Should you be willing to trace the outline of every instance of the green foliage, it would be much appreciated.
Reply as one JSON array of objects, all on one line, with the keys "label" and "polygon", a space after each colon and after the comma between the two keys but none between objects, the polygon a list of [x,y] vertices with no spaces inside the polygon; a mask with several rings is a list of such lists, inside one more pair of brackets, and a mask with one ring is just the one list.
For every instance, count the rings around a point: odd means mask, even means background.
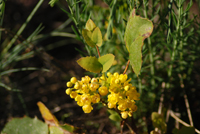
[{"label": "green foliage", "polygon": [[[135,10],[136,9],[133,9],[130,14],[127,24],[125,33],[124,38],[125,43],[128,51],[131,53],[130,48],[132,45],[132,43],[140,37],[143,37],[143,41],[146,37],[147,39],[151,34],[153,30],[153,25],[151,21],[145,18],[141,18],[141,17],[136,15]],[[144,45],[142,44],[138,45],[141,47]]]},{"label": "green foliage", "polygon": [[14,118],[8,123],[6,125],[2,131],[2,134],[25,134],[29,133],[36,134],[47,134],[48,132],[48,125],[37,119],[36,117],[33,119],[29,117],[25,117],[21,118]]},{"label": "green foliage", "polygon": [[88,71],[96,73],[98,73],[102,71],[102,73],[105,72],[112,66],[114,59],[115,56],[111,54],[107,54],[107,55],[102,56],[97,59],[96,57],[86,57],[80,58],[77,62],[80,66]]},{"label": "green foliage", "polygon": [[151,21],[147,19],[141,18],[140,16],[136,16],[135,9],[133,9],[130,14],[127,24],[125,33],[124,38],[124,42],[125,40],[126,47],[130,54],[129,58],[133,69],[137,76],[138,76],[139,73],[141,69],[142,65],[142,47],[144,43],[143,44],[144,39],[149,37],[151,34],[153,30],[153,25]]},{"label": "green foliage", "polygon": [[[9,37],[6,38],[2,44],[1,48],[0,59],[0,76],[7,76],[12,73],[15,72],[31,70],[38,70],[49,71],[46,69],[41,69],[33,67],[29,67],[13,69],[12,68],[16,63],[22,60],[28,59],[34,56],[35,52],[33,51],[29,51],[25,53],[26,49],[31,49],[33,48],[33,44],[29,42],[43,29],[40,24],[33,33],[25,40],[24,40],[16,45],[13,44],[19,39],[22,32],[23,32],[27,25],[29,23],[33,16],[36,12],[43,2],[43,0],[40,0],[31,13],[28,17],[26,21],[20,28],[14,37],[9,41]],[[1,83],[0,81],[0,86],[10,91],[16,91],[18,90],[13,90],[12,87],[9,86],[4,83]],[[6,32],[11,32],[9,31],[8,31]]]},{"label": "green foliage", "polygon": [[55,6],[53,5],[56,5],[54,4],[60,0],[50,0],[49,4],[50,4],[51,7]]},{"label": "green foliage", "polygon": [[112,110],[108,110],[108,111],[110,114],[109,119],[113,121],[118,122],[122,121],[122,119],[118,113],[116,111]]},{"label": "green foliage", "polygon": [[82,30],[82,34],[86,42],[89,46],[94,47],[97,45],[99,48],[102,44],[102,35],[100,29],[97,27],[96,26],[92,20],[90,19],[89,19],[86,24],[86,29],[84,29]]},{"label": "green foliage", "polygon": [[95,47],[95,44],[93,40],[92,42],[92,32],[86,29],[83,29],[82,32],[82,34],[87,44],[92,47]]},{"label": "green foliage", "polygon": [[99,57],[98,61],[102,64],[103,68],[102,73],[106,72],[112,65],[114,61],[115,56],[111,54],[106,54],[106,55]]},{"label": "green foliage", "polygon": [[100,72],[103,68],[102,64],[100,63],[96,57],[82,57],[84,58],[80,58],[77,62],[80,66],[88,71],[96,73],[100,73]]},{"label": "green foliage", "polygon": [[87,30],[91,31],[95,31],[94,30],[96,27],[95,23],[90,19],[89,19],[86,24],[86,26],[85,26]]},{"label": "green foliage", "polygon": [[97,45],[99,48],[102,44],[102,35],[100,30],[97,26],[97,28],[95,28],[92,34],[92,40],[96,46]]},{"label": "green foliage", "polygon": [[46,133],[53,134],[69,134],[76,133],[76,132],[79,128],[73,126],[68,124],[59,124],[59,123],[56,118],[42,102],[37,102],[38,106],[43,118],[44,118],[45,122],[45,123],[37,119],[36,117],[32,119],[33,118],[28,117],[18,118],[14,118],[6,124],[1,134],[25,134],[29,133],[34,134],[48,134]]}]

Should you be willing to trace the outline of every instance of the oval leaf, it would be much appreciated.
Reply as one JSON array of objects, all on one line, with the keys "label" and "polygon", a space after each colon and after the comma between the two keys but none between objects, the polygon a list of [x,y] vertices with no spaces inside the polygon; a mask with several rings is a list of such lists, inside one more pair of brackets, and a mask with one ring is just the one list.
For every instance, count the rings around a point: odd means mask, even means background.
[{"label": "oval leaf", "polygon": [[98,73],[102,70],[103,66],[102,65],[98,60],[96,57],[82,57],[84,58],[80,58],[77,62],[80,66],[86,70],[91,72]]},{"label": "oval leaf", "polygon": [[100,29],[97,27],[96,27],[93,32],[92,35],[92,40],[99,48],[102,44],[102,35]]},{"label": "oval leaf", "polygon": [[31,134],[29,133],[34,134],[48,134],[48,125],[39,120],[35,117],[34,119],[27,117],[23,117],[25,118],[14,118],[9,122],[7,123],[2,132],[2,134]]},{"label": "oval leaf", "polygon": [[136,15],[135,13],[135,9],[133,9],[129,17],[126,28],[124,38],[125,43],[128,50],[130,53],[129,49],[131,45],[135,40],[137,38],[140,36],[144,37],[143,38],[143,40],[151,35],[151,34],[153,30],[153,23],[149,20]]},{"label": "oval leaf", "polygon": [[110,119],[113,121],[119,122],[122,121],[122,120],[119,114],[112,114],[109,116],[109,120]]},{"label": "oval leaf", "polygon": [[130,54],[130,61],[133,69],[137,76],[138,76],[139,73],[141,69],[142,63],[142,48],[144,39],[145,39],[150,36],[153,30],[153,23],[149,20],[145,18],[139,17],[141,16],[136,16],[135,11],[135,9],[133,9],[129,17],[126,28],[125,32],[124,39],[126,46],[126,47]]},{"label": "oval leaf", "polygon": [[92,32],[88,31],[90,30],[84,29],[82,31],[83,39],[84,37],[85,41],[89,46],[94,47],[95,45],[95,44],[92,40]]},{"label": "oval leaf", "polygon": [[114,61],[115,56],[112,54],[106,54],[106,55],[99,57],[98,61],[103,65],[103,69],[102,72],[106,72],[112,65]]},{"label": "oval leaf", "polygon": [[95,23],[90,19],[88,19],[88,21],[86,23],[86,29],[90,31],[93,31],[96,27]]}]

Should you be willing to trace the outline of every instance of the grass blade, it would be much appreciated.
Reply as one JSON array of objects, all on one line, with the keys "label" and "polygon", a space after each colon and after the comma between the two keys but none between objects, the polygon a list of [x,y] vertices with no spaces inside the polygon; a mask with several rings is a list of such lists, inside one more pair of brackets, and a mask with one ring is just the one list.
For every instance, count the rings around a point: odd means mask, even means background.
[{"label": "grass blade", "polygon": [[7,53],[9,49],[10,49],[17,39],[20,34],[21,36],[21,34],[25,28],[32,18],[33,16],[36,12],[43,2],[45,0],[40,0],[31,13],[28,17],[25,22],[20,28],[16,34],[12,39],[7,46],[7,48],[6,46],[2,52],[2,54],[3,54]]},{"label": "grass blade", "polygon": [[32,67],[26,67],[26,68],[12,69],[5,71],[1,72],[0,74],[1,76],[4,75],[11,73],[22,71],[30,71],[35,70],[48,71],[46,72],[50,71],[47,69],[43,69]]}]

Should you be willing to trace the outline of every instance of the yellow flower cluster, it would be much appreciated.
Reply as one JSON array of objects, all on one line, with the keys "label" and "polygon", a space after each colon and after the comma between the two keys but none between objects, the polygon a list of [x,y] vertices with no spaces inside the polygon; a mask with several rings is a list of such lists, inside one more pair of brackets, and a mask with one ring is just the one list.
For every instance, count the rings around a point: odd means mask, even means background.
[{"label": "yellow flower cluster", "polygon": [[67,87],[68,87],[66,90],[66,94],[70,95],[70,97],[75,99],[75,100],[79,106],[82,106],[83,111],[86,113],[90,113],[93,109],[92,104],[98,103],[101,101],[100,100],[105,103],[106,103],[107,107],[111,109],[113,108],[117,110],[121,113],[122,118],[126,119],[128,116],[132,116],[132,113],[137,110],[137,106],[135,104],[135,100],[139,100],[139,98],[140,94],[136,91],[136,88],[129,83],[132,79],[126,79],[128,78],[126,74],[120,74],[116,73],[112,74],[108,72],[106,77],[104,74],[100,77],[91,79],[89,76],[81,77],[83,78],[79,81],[74,77],[71,78],[69,82],[66,83]]}]

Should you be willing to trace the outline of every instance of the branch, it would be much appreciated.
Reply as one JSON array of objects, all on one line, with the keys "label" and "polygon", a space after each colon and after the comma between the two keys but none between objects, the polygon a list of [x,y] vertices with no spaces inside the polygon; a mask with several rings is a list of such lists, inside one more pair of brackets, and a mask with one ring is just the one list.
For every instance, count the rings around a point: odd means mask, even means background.
[{"label": "branch", "polygon": [[[192,126],[186,123],[177,117],[171,109],[170,112],[171,117],[172,117],[177,121],[187,127],[192,127]],[[195,132],[199,134],[200,134],[200,131],[199,130],[195,128]]]}]

